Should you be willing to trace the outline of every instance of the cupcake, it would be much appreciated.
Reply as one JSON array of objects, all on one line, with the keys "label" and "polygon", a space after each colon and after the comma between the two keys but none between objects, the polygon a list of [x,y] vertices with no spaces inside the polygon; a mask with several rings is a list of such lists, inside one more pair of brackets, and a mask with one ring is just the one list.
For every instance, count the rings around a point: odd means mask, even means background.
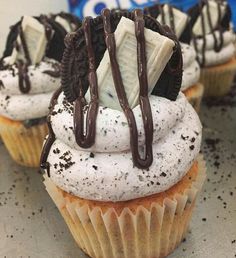
[{"label": "cupcake", "polygon": [[7,39],[6,48],[3,56],[1,60],[0,71],[0,134],[5,145],[13,159],[19,164],[32,167],[38,167],[43,141],[48,132],[46,121],[46,116],[48,113],[48,108],[53,92],[60,87],[60,63],[64,48],[64,38],[66,34],[65,30],[61,25],[45,16],[36,17],[24,16],[17,24],[13,25]]},{"label": "cupcake", "polygon": [[180,243],[186,233],[197,196],[205,177],[204,161],[199,155],[202,128],[198,116],[183,94],[179,92],[181,86],[182,68],[181,48],[175,36],[167,27],[163,27],[151,17],[143,15],[141,9],[131,12],[112,12],[105,8],[97,18],[86,17],[80,29],[66,38],[66,46],[62,63],[62,88],[56,92],[51,101],[48,123],[49,127],[49,134],[43,149],[41,159],[42,168],[46,171],[44,183],[49,194],[57,206],[80,248],[91,257],[164,257],[173,251]]},{"label": "cupcake", "polygon": [[201,67],[201,76],[200,80],[203,84],[205,88],[205,96],[223,96],[229,92],[235,75],[236,67],[234,36],[231,27],[231,11],[229,6],[226,1],[215,1],[211,0],[207,1],[203,0],[188,11],[191,18],[191,23],[193,34],[192,44],[196,49],[198,61]]},{"label": "cupcake", "polygon": [[183,74],[181,90],[185,95],[197,112],[199,112],[204,89],[203,85],[199,82],[200,76],[200,68],[196,58],[196,52],[193,46],[190,45],[192,33],[190,23],[190,19],[187,14],[184,13],[175,7],[168,4],[157,4],[145,8],[145,14],[149,15],[161,23],[161,24],[169,26],[179,39],[182,51],[183,57]]}]

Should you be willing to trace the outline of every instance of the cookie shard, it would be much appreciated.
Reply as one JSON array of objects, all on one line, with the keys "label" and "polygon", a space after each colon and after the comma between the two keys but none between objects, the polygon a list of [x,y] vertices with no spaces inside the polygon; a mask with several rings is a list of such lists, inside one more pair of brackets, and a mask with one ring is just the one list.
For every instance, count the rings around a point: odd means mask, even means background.
[{"label": "cookie shard", "polygon": [[[212,24],[213,30],[217,28],[219,17],[218,7],[218,3],[212,0],[210,0],[208,1],[209,7],[209,11],[210,17]],[[193,27],[193,34],[196,36],[203,36],[202,18],[201,15],[199,15]],[[202,9],[203,18],[204,20],[205,34],[208,34],[212,32],[211,29],[211,25],[210,27],[207,11],[207,5],[205,4]],[[221,17],[222,20],[224,16],[225,16],[227,7],[226,3],[222,3],[224,2],[220,3]]]},{"label": "cookie shard", "polygon": [[[172,7],[173,12],[175,27],[175,33],[177,37],[177,38],[181,38],[180,37],[184,31],[188,22],[189,17],[188,15],[173,7],[173,9]],[[166,25],[169,25],[167,26],[171,27],[171,17],[168,4],[165,4],[163,7],[163,12],[165,17]],[[161,23],[162,23],[162,16],[161,14],[157,16],[157,21]]]},{"label": "cookie shard", "polygon": [[[31,60],[31,64],[36,64],[40,62],[44,56],[47,44],[47,40],[44,26],[36,19],[32,17],[28,16],[24,16],[21,24],[23,33]],[[18,48],[14,47],[12,52],[11,59],[11,64],[15,63],[17,59],[18,60],[21,60],[26,61],[25,55],[22,44],[20,36],[18,35],[16,40],[17,42]]]},{"label": "cookie shard", "polygon": [[[138,76],[137,51],[137,40],[135,34],[135,26],[133,21],[127,18],[122,17],[115,31],[116,47],[116,54],[125,90],[130,107],[133,108],[139,104],[139,94],[140,88]],[[148,85],[150,95],[161,74],[172,55],[175,44],[171,39],[149,29],[144,28],[146,47],[147,71]],[[99,93],[100,105],[121,111],[122,110],[119,102],[113,80],[108,50],[107,49],[97,69],[97,73]],[[90,95],[88,90],[86,98],[89,102]]]}]

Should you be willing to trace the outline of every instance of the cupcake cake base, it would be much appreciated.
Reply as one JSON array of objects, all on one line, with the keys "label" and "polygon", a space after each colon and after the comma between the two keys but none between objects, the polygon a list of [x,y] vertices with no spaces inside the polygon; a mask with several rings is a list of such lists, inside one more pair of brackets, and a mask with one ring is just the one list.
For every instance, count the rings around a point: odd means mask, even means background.
[{"label": "cupcake cake base", "polygon": [[202,99],[204,92],[204,88],[203,84],[199,83],[196,84],[190,87],[183,91],[183,92],[191,105],[192,105],[198,114],[200,112],[200,108]]},{"label": "cupcake cake base", "polygon": [[209,97],[218,97],[226,95],[230,90],[236,73],[236,58],[233,58],[228,62],[224,64],[213,67],[209,67],[203,68],[201,70],[201,75],[200,80],[204,86],[204,96]]},{"label": "cupcake cake base", "polygon": [[13,160],[19,164],[24,166],[31,167],[39,167],[40,159],[41,152],[44,139],[48,132],[48,130],[46,122],[38,125],[31,126],[27,129],[24,125],[22,121],[15,121],[2,116],[0,116],[0,133],[1,137]]},{"label": "cupcake cake base", "polygon": [[202,187],[206,174],[205,163],[201,155],[182,180],[170,189],[162,193],[130,201],[113,203],[111,202],[102,202],[85,200],[65,192],[59,188],[46,176],[44,183],[49,194],[54,201],[60,212],[64,218],[75,240],[81,249],[91,257],[112,257],[116,258],[145,257],[149,258],[153,257],[157,258],[161,257],[165,257],[169,254],[179,245],[186,234],[195,204],[197,194]]}]

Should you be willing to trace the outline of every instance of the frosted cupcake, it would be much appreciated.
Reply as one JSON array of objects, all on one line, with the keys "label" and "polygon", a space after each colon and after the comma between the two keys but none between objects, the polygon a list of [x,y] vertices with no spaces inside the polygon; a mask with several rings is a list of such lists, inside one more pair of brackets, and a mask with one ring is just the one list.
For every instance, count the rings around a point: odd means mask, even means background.
[{"label": "frosted cupcake", "polygon": [[211,0],[207,1],[202,1],[197,5],[190,9],[188,12],[191,18],[191,22],[193,29],[193,41],[192,43],[197,52],[197,57],[201,67],[201,81],[205,88],[205,96],[221,96],[227,94],[231,88],[236,69],[235,49],[234,42],[234,36],[232,31],[230,22],[231,18],[231,11],[229,6],[226,1],[216,1]]},{"label": "frosted cupcake", "polygon": [[82,28],[67,37],[67,46],[63,56],[62,69],[62,90],[57,91],[52,99],[48,124],[50,129],[48,138],[43,149],[41,160],[42,167],[46,170],[45,181],[46,188],[61,213],[80,248],[91,257],[164,257],[174,250],[185,236],[194,206],[197,194],[204,180],[205,172],[203,160],[198,156],[200,148],[202,127],[197,115],[183,94],[178,92],[181,86],[182,68],[181,48],[172,32],[148,16],[144,16],[140,10],[136,10],[132,13],[120,12],[111,13],[108,9],[104,9],[101,16],[94,19],[85,17]]},{"label": "frosted cupcake", "polygon": [[200,76],[200,68],[196,58],[196,53],[194,48],[190,44],[192,32],[191,33],[190,19],[187,14],[184,13],[175,7],[168,4],[157,4],[152,6],[145,8],[145,13],[150,16],[154,18],[162,24],[169,26],[179,39],[182,51],[183,57],[183,76],[181,90],[185,95],[197,112],[199,112],[204,89],[202,84],[199,82]]},{"label": "frosted cupcake", "polygon": [[46,116],[48,113],[48,108],[53,92],[60,87],[60,61],[62,57],[64,46],[64,39],[66,32],[60,25],[45,16],[35,17],[24,16],[22,20],[12,27],[8,37],[5,51],[1,60],[0,79],[0,134],[5,145],[13,159],[18,163],[26,166],[35,167],[39,166],[39,159],[44,138],[48,132],[46,121]]}]

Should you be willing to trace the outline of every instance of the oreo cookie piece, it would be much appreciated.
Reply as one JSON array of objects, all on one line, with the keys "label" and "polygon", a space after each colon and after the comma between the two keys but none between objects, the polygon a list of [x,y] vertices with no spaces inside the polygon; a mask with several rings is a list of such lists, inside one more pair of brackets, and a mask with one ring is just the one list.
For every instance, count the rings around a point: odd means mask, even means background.
[{"label": "oreo cookie piece", "polygon": [[[150,16],[154,18],[155,20],[160,15],[162,15],[162,13],[161,13],[165,4],[157,4],[144,8],[144,12],[145,14]],[[179,41],[188,44],[190,44],[192,32],[192,28],[189,23],[190,22],[187,22],[185,27],[182,33],[179,38]],[[182,12],[180,9],[173,5],[172,4],[172,8],[176,9]]]},{"label": "oreo cookie piece", "polygon": [[[46,57],[54,59],[58,61],[61,61],[63,53],[65,47],[64,43],[64,39],[67,33],[65,29],[58,23],[52,19],[47,17],[47,21],[51,26],[54,32],[54,34],[52,38],[48,44],[48,46],[47,50],[45,54]],[[14,45],[18,35],[18,29],[21,23],[21,21],[18,22],[10,27],[10,31],[7,38],[6,45],[3,55],[3,59],[4,58],[11,55],[14,47]],[[39,22],[43,23],[40,21],[40,17],[33,17],[36,18]]]},{"label": "oreo cookie piece", "polygon": [[[65,39],[66,45],[62,61],[62,88],[68,101],[73,102],[79,97],[81,89],[84,96],[87,91],[89,86],[88,79],[88,74],[89,70],[88,63],[88,56],[85,41],[83,26],[80,29],[73,33],[68,34]],[[175,48],[172,56],[162,73],[161,78],[157,81],[152,94],[164,97],[172,100],[176,100],[181,86],[182,78],[182,57],[181,48],[175,35],[166,27],[159,24],[156,20],[151,17],[144,15],[145,27],[151,30],[159,33],[175,41]],[[102,59],[107,48],[106,48],[103,19],[101,15],[91,20],[91,36],[92,44],[95,55],[95,67],[97,69]],[[134,14],[127,11],[117,11],[111,13],[111,29],[113,33],[116,29],[122,16],[134,21]],[[81,85],[82,89],[78,86]]]}]

